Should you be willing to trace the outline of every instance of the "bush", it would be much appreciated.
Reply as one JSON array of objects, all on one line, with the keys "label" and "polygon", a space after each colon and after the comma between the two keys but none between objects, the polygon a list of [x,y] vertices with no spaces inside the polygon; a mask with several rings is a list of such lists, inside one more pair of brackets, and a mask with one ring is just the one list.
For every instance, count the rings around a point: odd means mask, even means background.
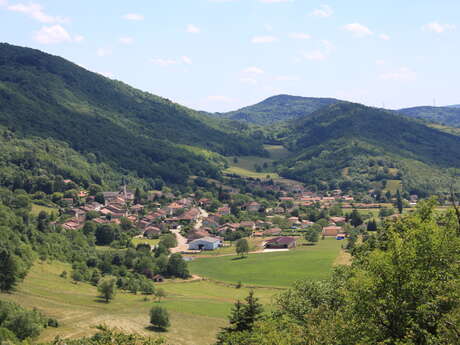
[{"label": "bush", "polygon": [[155,327],[160,329],[165,330],[170,326],[169,314],[167,310],[164,308],[159,306],[155,306],[151,308],[150,313],[150,323]]}]

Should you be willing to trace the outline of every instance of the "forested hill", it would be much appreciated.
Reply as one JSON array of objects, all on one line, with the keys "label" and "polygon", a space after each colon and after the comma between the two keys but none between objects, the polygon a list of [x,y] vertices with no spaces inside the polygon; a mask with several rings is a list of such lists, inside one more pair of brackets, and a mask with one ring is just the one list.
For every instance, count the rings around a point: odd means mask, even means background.
[{"label": "forested hill", "polygon": [[320,110],[294,122],[285,139],[286,144],[297,154],[285,164],[281,172],[284,176],[301,180],[307,183],[318,185],[325,184],[331,187],[380,188],[384,187],[380,184],[383,180],[397,179],[403,181],[405,189],[422,194],[433,193],[441,187],[445,188],[449,181],[448,168],[460,168],[460,137],[442,132],[389,111],[343,102]]},{"label": "forested hill", "polygon": [[32,136],[51,138],[68,143],[70,147],[82,153],[95,155],[97,162],[107,162],[115,169],[148,178],[161,177],[167,182],[182,183],[189,174],[214,176],[218,173],[215,166],[189,150],[182,149],[182,145],[196,146],[223,154],[232,155],[259,154],[264,152],[260,143],[246,137],[232,135],[207,125],[196,112],[165,99],[135,89],[125,84],[88,71],[62,58],[50,55],[37,50],[0,43],[0,124],[14,132],[16,136]]},{"label": "forested hill", "polygon": [[418,106],[420,107],[407,108],[398,110],[398,112],[404,115],[409,117],[421,119],[430,122],[437,123],[443,125],[460,128],[460,106],[439,107],[425,106]]},{"label": "forested hill", "polygon": [[329,105],[339,102],[338,100],[331,98],[318,98],[304,97],[285,95],[279,95],[268,98],[257,104],[234,111],[226,113],[218,113],[213,115],[233,120],[243,121],[260,125],[268,125],[279,122],[302,117]]}]

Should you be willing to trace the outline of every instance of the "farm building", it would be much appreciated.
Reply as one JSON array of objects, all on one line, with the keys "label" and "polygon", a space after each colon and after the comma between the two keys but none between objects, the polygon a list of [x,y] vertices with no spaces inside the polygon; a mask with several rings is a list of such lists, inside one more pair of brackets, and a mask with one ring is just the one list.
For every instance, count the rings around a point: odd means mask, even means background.
[{"label": "farm building", "polygon": [[202,238],[196,239],[189,243],[189,250],[214,250],[218,248],[218,247],[223,245],[221,239],[213,237],[204,237]]},{"label": "farm building", "polygon": [[342,231],[342,227],[338,226],[326,226],[328,227],[324,227],[323,230],[322,234],[325,236],[335,236]]},{"label": "farm building", "polygon": [[296,246],[296,239],[292,237],[277,237],[267,241],[265,244],[265,248],[273,249],[277,249],[292,248]]}]

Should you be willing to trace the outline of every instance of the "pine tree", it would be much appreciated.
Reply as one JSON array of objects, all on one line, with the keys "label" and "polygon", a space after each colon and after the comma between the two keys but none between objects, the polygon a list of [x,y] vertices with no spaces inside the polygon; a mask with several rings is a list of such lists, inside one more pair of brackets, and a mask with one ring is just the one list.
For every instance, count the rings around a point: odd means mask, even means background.
[{"label": "pine tree", "polygon": [[396,197],[397,197],[396,205],[400,214],[404,213],[403,212],[403,203],[401,195],[399,190],[398,188],[397,193]]}]

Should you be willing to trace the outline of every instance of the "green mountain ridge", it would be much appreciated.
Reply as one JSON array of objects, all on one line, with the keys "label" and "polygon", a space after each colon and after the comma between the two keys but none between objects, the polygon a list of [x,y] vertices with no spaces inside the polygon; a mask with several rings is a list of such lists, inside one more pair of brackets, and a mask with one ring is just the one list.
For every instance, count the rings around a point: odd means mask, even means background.
[{"label": "green mountain ridge", "polygon": [[233,120],[246,122],[259,125],[269,125],[280,122],[298,118],[308,115],[322,108],[338,102],[340,101],[332,98],[318,98],[283,95],[277,95],[266,99],[259,103],[233,111],[225,113],[217,113],[212,115],[222,118]]},{"label": "green mountain ridge", "polygon": [[454,106],[442,107],[423,106],[401,109],[397,111],[407,117],[420,119],[426,121],[448,126],[460,128],[460,106]]},{"label": "green mountain ridge", "polygon": [[406,189],[412,192],[425,195],[441,190],[446,191],[451,181],[449,172],[451,168],[460,168],[460,137],[446,133],[388,111],[351,103],[343,102],[322,109],[310,115],[291,123],[291,127],[285,134],[284,143],[295,153],[294,157],[281,164],[279,168],[282,176],[299,180],[311,185],[322,186],[328,189],[336,188],[364,190],[372,188],[383,188],[383,180],[401,179]]},{"label": "green mountain ridge", "polygon": [[37,50],[0,43],[0,124],[13,131],[19,136],[33,136],[51,138],[68,143],[70,147],[84,154],[93,153],[97,160],[108,164],[117,171],[130,172],[142,178],[159,178],[172,183],[184,183],[189,175],[216,176],[220,173],[215,165],[189,150],[182,149],[180,145],[195,146],[227,155],[264,154],[261,143],[246,137],[227,133],[207,125],[199,113],[165,99],[135,89],[121,82],[112,80],[86,70],[64,59]]}]

